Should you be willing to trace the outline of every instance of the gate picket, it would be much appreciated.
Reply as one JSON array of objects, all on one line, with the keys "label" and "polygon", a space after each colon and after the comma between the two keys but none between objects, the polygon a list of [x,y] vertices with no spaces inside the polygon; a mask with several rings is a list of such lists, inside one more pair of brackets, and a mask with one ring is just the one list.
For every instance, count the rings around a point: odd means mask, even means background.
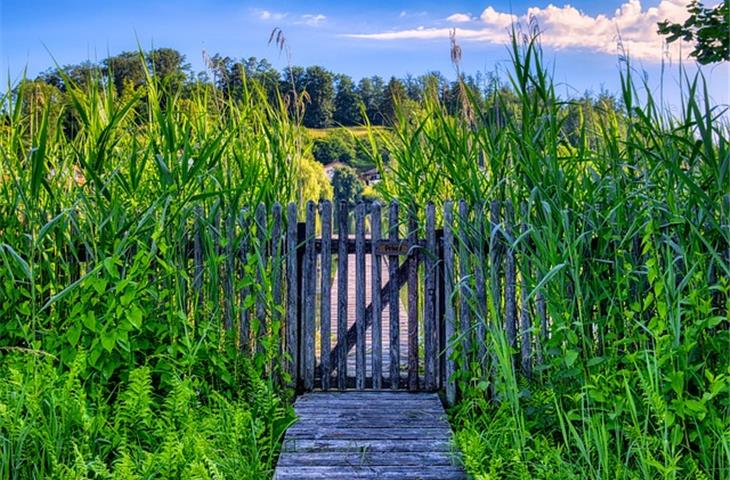
[{"label": "gate picket", "polygon": [[[390,286],[389,293],[390,300],[389,304],[390,320],[390,342],[389,346],[390,356],[390,375],[391,389],[398,389],[400,386],[400,355],[399,308],[400,304],[399,297],[398,269],[399,255],[389,255],[389,282]],[[397,201],[393,200],[390,205],[389,220],[389,240],[396,243],[399,239],[399,223],[398,219],[399,207]]]},{"label": "gate picket", "polygon": [[377,202],[373,202],[371,210],[371,229],[372,259],[372,315],[372,330],[371,334],[372,342],[372,368],[373,388],[378,389],[382,388],[382,316],[381,293],[381,269],[382,257],[378,250],[378,244],[381,238],[381,205]]},{"label": "gate picket", "polygon": [[356,330],[357,334],[356,351],[356,388],[360,390],[365,389],[365,358],[366,354],[365,347],[365,251],[365,234],[364,229],[365,211],[364,204],[360,203],[355,207],[356,229],[356,238],[355,242],[356,248]]},{"label": "gate picket", "polygon": [[321,263],[321,301],[320,305],[321,321],[321,335],[320,376],[321,386],[324,391],[328,390],[330,386],[330,375],[331,371],[330,358],[331,314],[331,270],[332,266],[331,253],[331,233],[332,211],[331,202],[326,200],[322,203],[320,215],[321,221],[321,236],[322,240]]}]

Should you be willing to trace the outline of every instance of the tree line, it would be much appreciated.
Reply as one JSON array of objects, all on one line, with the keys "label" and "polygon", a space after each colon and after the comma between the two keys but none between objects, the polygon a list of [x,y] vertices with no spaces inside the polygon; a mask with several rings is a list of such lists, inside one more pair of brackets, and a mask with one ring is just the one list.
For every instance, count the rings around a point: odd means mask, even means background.
[{"label": "tree line", "polygon": [[[399,109],[413,108],[424,100],[430,88],[435,91],[442,102],[455,112],[460,108],[458,81],[449,81],[442,73],[436,71],[417,76],[410,75],[400,78],[393,76],[387,80],[378,75],[362,78],[357,81],[345,74],[337,73],[318,65],[306,67],[294,66],[279,71],[267,60],[254,57],[236,58],[216,54],[212,56],[204,55],[207,69],[195,72],[182,53],[172,48],[158,48],[146,52],[126,51],[97,62],[86,62],[45,70],[32,81],[54,87],[45,95],[61,97],[68,87],[68,81],[83,87],[89,81],[105,82],[114,87],[119,96],[129,95],[144,84],[147,70],[157,77],[166,90],[184,98],[190,96],[201,84],[210,86],[232,99],[237,99],[244,95],[246,83],[257,82],[272,100],[281,95],[286,100],[296,92],[305,104],[301,120],[304,126],[310,128],[324,128],[361,125],[367,120],[374,125],[390,125]],[[485,100],[494,88],[502,88],[494,75],[475,74],[460,79]]]}]

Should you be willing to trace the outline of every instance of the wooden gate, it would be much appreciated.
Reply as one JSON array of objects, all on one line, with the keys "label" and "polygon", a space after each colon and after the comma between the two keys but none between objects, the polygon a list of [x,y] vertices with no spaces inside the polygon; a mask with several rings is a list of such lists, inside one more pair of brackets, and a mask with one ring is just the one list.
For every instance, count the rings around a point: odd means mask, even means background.
[{"label": "wooden gate", "polygon": [[[435,208],[430,204],[425,211],[425,225],[418,226],[416,211],[400,212],[398,202],[392,202],[385,210],[378,203],[357,205],[351,213],[343,201],[335,210],[328,200],[317,206],[311,202],[307,205],[304,222],[289,225],[287,236],[287,289],[289,293],[286,324],[288,352],[293,364],[290,371],[296,374],[296,384],[299,391],[338,389],[408,389],[414,391],[440,390],[444,376],[444,308],[441,230],[435,230]],[[292,207],[289,218],[296,214]]]}]

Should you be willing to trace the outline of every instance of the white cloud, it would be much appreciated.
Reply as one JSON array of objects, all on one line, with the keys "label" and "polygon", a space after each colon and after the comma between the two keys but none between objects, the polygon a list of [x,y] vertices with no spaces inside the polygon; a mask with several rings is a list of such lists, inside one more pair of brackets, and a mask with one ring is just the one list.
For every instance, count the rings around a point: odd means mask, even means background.
[{"label": "white cloud", "polygon": [[[532,7],[520,16],[505,12],[499,12],[489,5],[481,14],[482,25],[471,28],[456,28],[456,36],[463,40],[502,44],[507,41],[509,28],[514,23],[527,24],[532,17],[537,21],[542,33],[542,45],[560,49],[587,49],[591,51],[615,55],[618,51],[619,38],[625,50],[634,58],[649,60],[659,60],[663,53],[663,38],[656,33],[657,23],[666,19],[676,22],[682,22],[686,14],[685,0],[661,0],[657,6],[643,9],[640,0],[628,0],[610,15],[602,14],[594,16],[588,15],[569,5],[558,7],[551,4],[544,8]],[[420,40],[448,38],[450,29],[429,27],[367,34],[352,34],[347,36],[356,38],[387,41],[409,39]],[[461,18],[459,12],[449,17]]]},{"label": "white cloud", "polygon": [[464,23],[472,21],[472,18],[470,14],[458,13],[454,13],[446,18],[447,21],[455,23]]},{"label": "white cloud", "polygon": [[311,26],[318,26],[325,22],[327,18],[324,14],[305,14],[301,16],[301,22],[297,22],[302,23]]},{"label": "white cloud", "polygon": [[278,21],[284,19],[287,15],[286,13],[274,12],[267,10],[257,10],[256,12],[259,18],[260,19],[265,21],[270,20]]}]

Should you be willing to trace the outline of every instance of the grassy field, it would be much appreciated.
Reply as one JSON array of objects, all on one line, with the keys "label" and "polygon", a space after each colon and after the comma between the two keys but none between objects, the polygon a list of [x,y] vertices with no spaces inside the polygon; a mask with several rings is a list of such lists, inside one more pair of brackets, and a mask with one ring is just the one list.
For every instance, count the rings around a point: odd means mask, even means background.
[{"label": "grassy field", "polygon": [[[255,249],[245,256],[243,273],[232,288],[248,292],[244,306],[265,298],[266,329],[255,334],[255,349],[241,353],[232,331],[222,329],[227,317],[219,276],[226,263],[226,238],[220,251],[212,247],[229,229],[222,219],[238,217],[243,206],[315,200],[332,194],[321,167],[311,156],[311,141],[329,134],[329,130],[304,130],[294,123],[286,104],[273,102],[254,84],[236,102],[210,86],[199,85],[188,99],[166,90],[148,71],[144,86],[120,96],[103,80],[69,86],[62,102],[48,97],[41,85],[29,81],[5,93],[0,131],[0,392],[0,479],[53,478],[269,478],[283,432],[293,420],[286,374],[281,371],[280,331],[269,269]],[[728,296],[730,289],[730,154],[725,111],[709,103],[702,77],[685,78],[682,111],[670,115],[638,80],[628,64],[620,73],[623,87],[616,105],[595,105],[573,117],[575,103],[558,98],[536,42],[513,43],[509,87],[480,98],[462,85],[460,111],[449,111],[434,91],[419,107],[400,114],[392,129],[360,127],[349,129],[368,149],[368,160],[382,171],[379,194],[408,206],[463,198],[475,205],[488,200],[512,200],[527,233],[512,239],[513,249],[531,242],[539,252],[531,258],[535,276],[518,284],[518,294],[541,297],[550,320],[546,346],[530,377],[517,370],[492,297],[486,305],[468,305],[469,314],[488,323],[489,366],[461,361],[457,377],[463,396],[449,414],[468,470],[476,479],[585,478],[730,478],[730,378]],[[187,230],[203,224],[203,282],[197,285],[189,273]],[[472,249],[485,249],[493,232],[473,225],[462,226]],[[457,280],[476,288],[472,277]]]}]

